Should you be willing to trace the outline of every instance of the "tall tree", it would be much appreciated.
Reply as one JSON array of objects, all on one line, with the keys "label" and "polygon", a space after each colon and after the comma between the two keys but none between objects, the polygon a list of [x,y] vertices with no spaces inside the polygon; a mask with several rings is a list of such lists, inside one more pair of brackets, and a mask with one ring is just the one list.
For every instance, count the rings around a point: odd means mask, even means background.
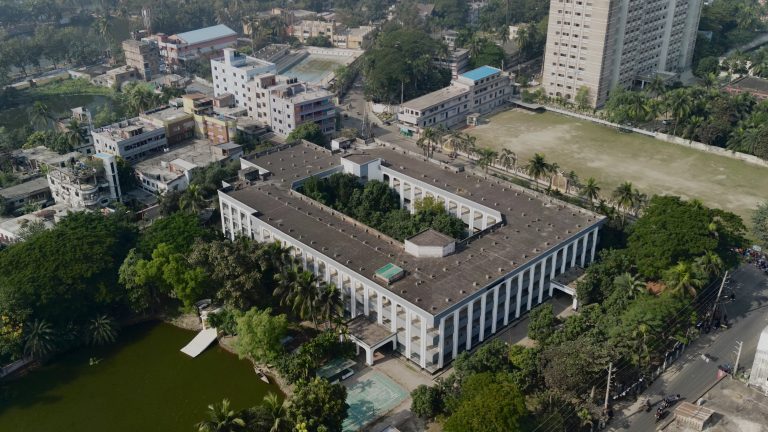
[{"label": "tall tree", "polygon": [[288,411],[288,417],[295,425],[304,425],[306,431],[314,431],[341,432],[343,422],[347,415],[348,406],[346,402],[347,392],[346,387],[340,384],[330,384],[327,380],[320,378],[315,378],[298,386],[292,398]]},{"label": "tall tree", "polygon": [[594,201],[599,198],[601,189],[596,180],[592,177],[590,177],[585,184],[581,187],[580,191],[580,195],[588,199],[592,208],[594,208]]},{"label": "tall tree", "polygon": [[196,430],[199,432],[234,432],[245,431],[247,425],[242,413],[231,408],[230,400],[224,398],[221,403],[215,403],[208,406],[207,414],[209,418],[196,424]]},{"label": "tall tree", "polygon": [[551,170],[551,166],[546,160],[544,154],[535,153],[526,166],[526,171],[527,175],[533,179],[535,186],[536,190],[539,190],[539,186],[538,182],[540,178],[548,174]]}]

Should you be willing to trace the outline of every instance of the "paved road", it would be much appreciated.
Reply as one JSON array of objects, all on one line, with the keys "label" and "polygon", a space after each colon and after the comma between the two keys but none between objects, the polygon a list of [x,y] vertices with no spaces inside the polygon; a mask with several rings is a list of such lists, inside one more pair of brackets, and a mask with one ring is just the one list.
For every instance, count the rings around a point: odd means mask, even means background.
[{"label": "paved road", "polygon": [[[762,329],[768,325],[768,278],[750,265],[743,265],[733,275],[730,285],[737,299],[725,306],[731,327],[702,337],[686,350],[686,354],[646,391],[635,404],[618,415],[611,424],[609,430],[618,431],[652,431],[656,428],[653,413],[645,413],[642,405],[647,397],[651,397],[653,402],[658,402],[663,395],[680,394],[683,398],[692,402],[706,391],[716,380],[717,364],[735,363],[735,349],[736,341],[744,341],[740,363],[742,371],[751,367],[755,355],[757,342]],[[706,353],[714,359],[708,363],[701,358],[701,353]]]}]

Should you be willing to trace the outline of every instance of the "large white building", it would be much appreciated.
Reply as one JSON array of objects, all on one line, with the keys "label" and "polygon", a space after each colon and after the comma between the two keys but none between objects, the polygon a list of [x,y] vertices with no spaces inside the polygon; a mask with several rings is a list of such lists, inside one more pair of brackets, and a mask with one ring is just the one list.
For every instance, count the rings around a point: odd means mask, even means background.
[{"label": "large white building", "polygon": [[122,195],[119,181],[115,155],[97,153],[92,156],[83,157],[64,166],[48,165],[47,178],[52,196],[57,204],[66,204],[75,209],[96,209],[106,207],[112,202],[120,200]]},{"label": "large white building", "polygon": [[[603,216],[499,180],[488,180],[405,154],[402,150],[379,147],[343,156],[305,142],[273,149],[240,161],[243,168],[258,172],[257,179],[248,185],[240,184],[219,191],[223,233],[229,238],[244,236],[263,242],[279,242],[287,247],[304,268],[340,288],[352,340],[366,352],[366,362],[371,364],[374,350],[389,344],[421,368],[433,372],[442,368],[461,353],[480,344],[559,291],[574,295],[573,290],[556,282],[556,277],[593,261]],[[447,211],[464,221],[469,237],[460,241],[428,229],[402,243],[296,192],[300,184],[311,176],[328,176],[338,172],[354,174],[362,181],[382,180],[398,193],[402,207],[413,210],[415,202],[430,196],[444,204]]]},{"label": "large white building", "polygon": [[398,121],[417,130],[429,127],[432,128],[443,125],[449,128],[465,122],[468,115],[473,114],[485,114],[505,104],[511,93],[510,80],[508,75],[499,69],[488,66],[483,66],[460,75],[447,87],[403,103],[398,114]]},{"label": "large white building", "polygon": [[168,147],[165,127],[151,122],[141,117],[136,117],[97,129],[91,132],[96,153],[119,156],[130,162],[134,162],[163,151]]},{"label": "large white building", "polygon": [[233,95],[238,106],[247,109],[248,116],[271,128],[276,133],[283,136],[289,135],[295,128],[304,123],[311,122],[317,123],[323,132],[329,134],[335,130],[336,108],[332,101],[334,95],[326,90],[300,82],[296,79],[277,75],[275,65],[269,62],[241,54],[231,49],[224,49],[224,58],[211,60],[215,96]]},{"label": "large white building", "polygon": [[603,106],[611,89],[649,81],[659,74],[666,78],[673,77],[691,67],[703,0],[551,0],[550,13],[542,82],[547,95],[573,101],[581,87],[588,88],[591,106]]}]

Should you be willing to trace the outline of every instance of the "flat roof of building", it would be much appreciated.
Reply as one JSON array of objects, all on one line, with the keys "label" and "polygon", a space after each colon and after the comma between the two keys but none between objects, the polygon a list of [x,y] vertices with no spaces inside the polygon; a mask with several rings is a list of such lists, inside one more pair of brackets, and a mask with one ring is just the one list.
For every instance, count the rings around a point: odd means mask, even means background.
[{"label": "flat roof of building", "polygon": [[168,122],[177,121],[184,118],[193,118],[192,114],[185,112],[183,108],[177,107],[169,107],[164,109],[163,109],[146,113],[144,115],[153,119],[158,120],[164,122]]},{"label": "flat roof of building", "polygon": [[45,177],[40,177],[12,186],[6,188],[0,189],[0,196],[6,199],[12,199],[32,195],[43,191],[49,188],[48,182]]},{"label": "flat roof of building", "polygon": [[136,117],[96,129],[91,133],[95,135],[100,135],[115,141],[119,141],[130,138],[122,135],[122,132],[127,131],[135,131],[141,128],[142,130],[142,134],[152,132],[159,129],[164,128],[162,125],[157,125],[148,120],[139,117]]},{"label": "flat roof of building", "polygon": [[236,35],[237,33],[225,25],[220,24],[213,26],[204,28],[182,33],[176,34],[175,36],[190,45],[209,41],[225,37]]},{"label": "flat roof of building", "polygon": [[444,102],[454,97],[456,97],[469,92],[467,88],[451,85],[449,86],[414,99],[407,101],[403,104],[403,107],[419,111],[422,111]]},{"label": "flat roof of building", "polygon": [[274,178],[243,189],[225,193],[258,212],[255,216],[274,228],[331,258],[342,265],[373,281],[377,270],[391,263],[403,269],[406,275],[401,279],[383,287],[425,311],[434,315],[446,310],[476,292],[492,285],[511,272],[535,260],[545,252],[557,248],[600,223],[604,218],[594,213],[499,180],[486,180],[469,173],[456,173],[435,164],[383,147],[367,150],[370,155],[382,158],[387,166],[405,175],[499,211],[503,214],[506,224],[471,241],[458,244],[455,253],[443,258],[418,258],[406,253],[403,243],[382,236],[374,230],[333,211],[290,189],[294,181],[339,165],[341,157],[310,144],[283,146],[281,150],[253,159],[253,163],[271,171]]},{"label": "flat roof of building", "polygon": [[490,66],[482,66],[480,67],[460,75],[460,76],[471,80],[476,81],[480,80],[501,72],[501,70]]},{"label": "flat roof of building", "polygon": [[727,85],[730,87],[740,89],[747,91],[768,92],[768,80],[756,77],[750,76],[746,76],[732,82]]},{"label": "flat roof of building", "polygon": [[190,142],[175,148],[167,152],[158,154],[148,158],[134,165],[134,169],[146,176],[166,182],[174,180],[182,175],[172,172],[167,165],[171,163],[182,168],[189,169],[196,167],[204,167],[212,163],[222,159],[212,151],[213,144],[207,140],[203,139],[195,139]]},{"label": "flat roof of building", "polygon": [[430,228],[405,240],[419,246],[438,246],[442,247],[455,241],[456,240],[447,235]]}]

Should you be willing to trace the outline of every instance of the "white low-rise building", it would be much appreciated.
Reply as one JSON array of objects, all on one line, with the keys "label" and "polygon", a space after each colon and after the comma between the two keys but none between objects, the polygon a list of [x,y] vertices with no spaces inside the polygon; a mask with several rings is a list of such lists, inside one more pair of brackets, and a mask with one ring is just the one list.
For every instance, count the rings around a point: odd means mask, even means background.
[{"label": "white low-rise building", "polygon": [[156,153],[164,151],[167,147],[166,131],[164,127],[142,118],[136,117],[96,129],[91,132],[96,152],[121,157],[131,162],[135,162]]},{"label": "white low-rise building", "polygon": [[[473,349],[558,292],[574,295],[554,280],[572,268],[588,266],[595,258],[599,230],[606,219],[600,215],[499,180],[488,180],[406,155],[401,151],[380,147],[343,156],[304,142],[271,150],[240,161],[243,168],[258,171],[258,181],[219,190],[223,234],[232,239],[242,235],[261,242],[278,242],[288,248],[302,267],[340,288],[352,340],[366,352],[366,363],[372,364],[374,350],[388,343],[419,367],[432,372],[442,369],[462,352]],[[401,206],[412,211],[415,202],[428,197],[444,204],[446,211],[463,221],[469,238],[455,239],[428,230],[401,242],[298,193],[297,189],[310,176],[324,177],[341,172],[357,175],[361,181],[382,180],[398,193]]]},{"label": "white low-rise building", "polygon": [[58,166],[48,166],[47,179],[53,198],[57,204],[64,203],[73,208],[86,209],[96,209],[106,207],[113,202],[121,199],[121,193],[115,156],[101,153],[91,156],[73,160],[62,167]]},{"label": "white low-rise building", "polygon": [[484,66],[460,75],[447,87],[406,102],[400,108],[398,115],[398,120],[405,125],[419,131],[425,128],[434,128],[441,125],[449,128],[461,124],[465,124],[468,114],[485,114],[504,105],[507,101],[511,91],[509,76],[499,69],[488,66]]}]

